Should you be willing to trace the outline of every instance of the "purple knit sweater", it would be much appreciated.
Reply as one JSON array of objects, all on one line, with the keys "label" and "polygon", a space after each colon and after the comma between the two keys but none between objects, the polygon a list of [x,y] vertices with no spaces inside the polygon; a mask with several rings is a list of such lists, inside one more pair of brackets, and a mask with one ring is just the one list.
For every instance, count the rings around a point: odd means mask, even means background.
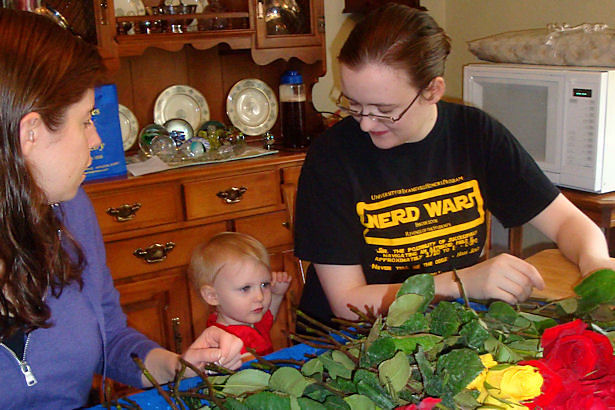
[{"label": "purple knit sweater", "polygon": [[[93,374],[99,373],[118,381],[135,386],[141,386],[141,374],[131,358],[131,353],[137,353],[143,360],[149,351],[159,346],[126,325],[126,318],[119,304],[119,299],[107,266],[104,246],[94,210],[85,192],[81,188],[74,199],[61,204],[59,208],[66,226],[81,246],[86,258],[86,266],[83,273],[84,285],[82,292],[76,284],[66,287],[59,298],[48,295],[46,301],[52,312],[52,328],[32,331],[26,342],[25,358],[31,372],[22,370],[15,356],[4,346],[0,346],[0,408],[7,409],[43,408],[48,409],[67,409],[85,406],[92,383]],[[27,379],[32,384],[33,377],[37,382],[28,387]]]}]

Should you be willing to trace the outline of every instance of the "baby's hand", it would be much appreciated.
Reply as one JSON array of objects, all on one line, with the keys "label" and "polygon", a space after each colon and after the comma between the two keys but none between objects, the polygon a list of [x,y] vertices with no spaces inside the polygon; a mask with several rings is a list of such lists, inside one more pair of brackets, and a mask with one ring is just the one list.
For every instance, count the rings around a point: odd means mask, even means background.
[{"label": "baby's hand", "polygon": [[284,295],[288,289],[292,279],[290,275],[285,272],[271,272],[272,279],[271,284],[271,290],[272,294],[277,295]]}]

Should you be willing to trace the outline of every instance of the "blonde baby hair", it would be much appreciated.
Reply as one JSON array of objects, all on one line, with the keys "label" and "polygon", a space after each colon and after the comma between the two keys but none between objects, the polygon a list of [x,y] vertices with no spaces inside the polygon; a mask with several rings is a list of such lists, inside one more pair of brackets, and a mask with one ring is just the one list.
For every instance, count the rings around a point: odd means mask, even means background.
[{"label": "blonde baby hair", "polygon": [[224,232],[217,234],[207,241],[197,246],[193,252],[188,270],[189,275],[193,286],[198,292],[204,285],[213,285],[217,275],[224,265],[229,261],[238,258],[253,258],[259,261],[270,269],[269,255],[263,244],[251,236],[243,233],[235,232]]}]

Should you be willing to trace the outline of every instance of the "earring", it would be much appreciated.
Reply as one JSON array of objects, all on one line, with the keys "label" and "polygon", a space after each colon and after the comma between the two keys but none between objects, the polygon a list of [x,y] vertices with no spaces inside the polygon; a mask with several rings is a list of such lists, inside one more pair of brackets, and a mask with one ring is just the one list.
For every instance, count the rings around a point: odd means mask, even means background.
[{"label": "earring", "polygon": [[30,130],[29,133],[28,140],[32,142],[33,140],[34,142],[34,131]]}]

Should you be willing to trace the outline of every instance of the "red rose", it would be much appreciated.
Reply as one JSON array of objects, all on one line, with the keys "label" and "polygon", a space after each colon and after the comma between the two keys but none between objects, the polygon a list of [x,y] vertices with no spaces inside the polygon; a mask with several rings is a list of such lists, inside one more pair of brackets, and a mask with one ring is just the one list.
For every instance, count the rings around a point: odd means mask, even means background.
[{"label": "red rose", "polygon": [[418,410],[432,410],[437,404],[441,402],[441,398],[425,398],[425,399],[420,402],[422,403],[419,403]]},{"label": "red rose", "polygon": [[606,401],[599,397],[589,394],[589,395],[584,392],[575,392],[566,402],[563,408],[566,410],[607,410],[611,408]]},{"label": "red rose", "polygon": [[[553,370],[561,374],[560,370],[568,370],[573,373],[569,376],[573,379],[594,379],[602,377],[610,372],[613,366],[613,348],[608,338],[598,333],[586,330],[586,324],[577,318],[577,320],[545,330],[541,341],[544,351],[543,355],[545,363]],[[569,377],[561,377],[567,379]]]},{"label": "red rose", "polygon": [[441,402],[441,398],[433,398],[429,397],[424,399],[418,405],[413,404],[397,407],[396,410],[432,410],[437,404]]},{"label": "red rose", "polygon": [[539,409],[546,408],[553,403],[553,401],[561,396],[564,389],[560,375],[552,370],[541,360],[532,360],[528,361],[519,362],[519,365],[527,365],[535,367],[538,369],[544,381],[541,390],[541,395],[535,398],[530,402],[525,402],[522,404],[531,409],[537,408]]}]

